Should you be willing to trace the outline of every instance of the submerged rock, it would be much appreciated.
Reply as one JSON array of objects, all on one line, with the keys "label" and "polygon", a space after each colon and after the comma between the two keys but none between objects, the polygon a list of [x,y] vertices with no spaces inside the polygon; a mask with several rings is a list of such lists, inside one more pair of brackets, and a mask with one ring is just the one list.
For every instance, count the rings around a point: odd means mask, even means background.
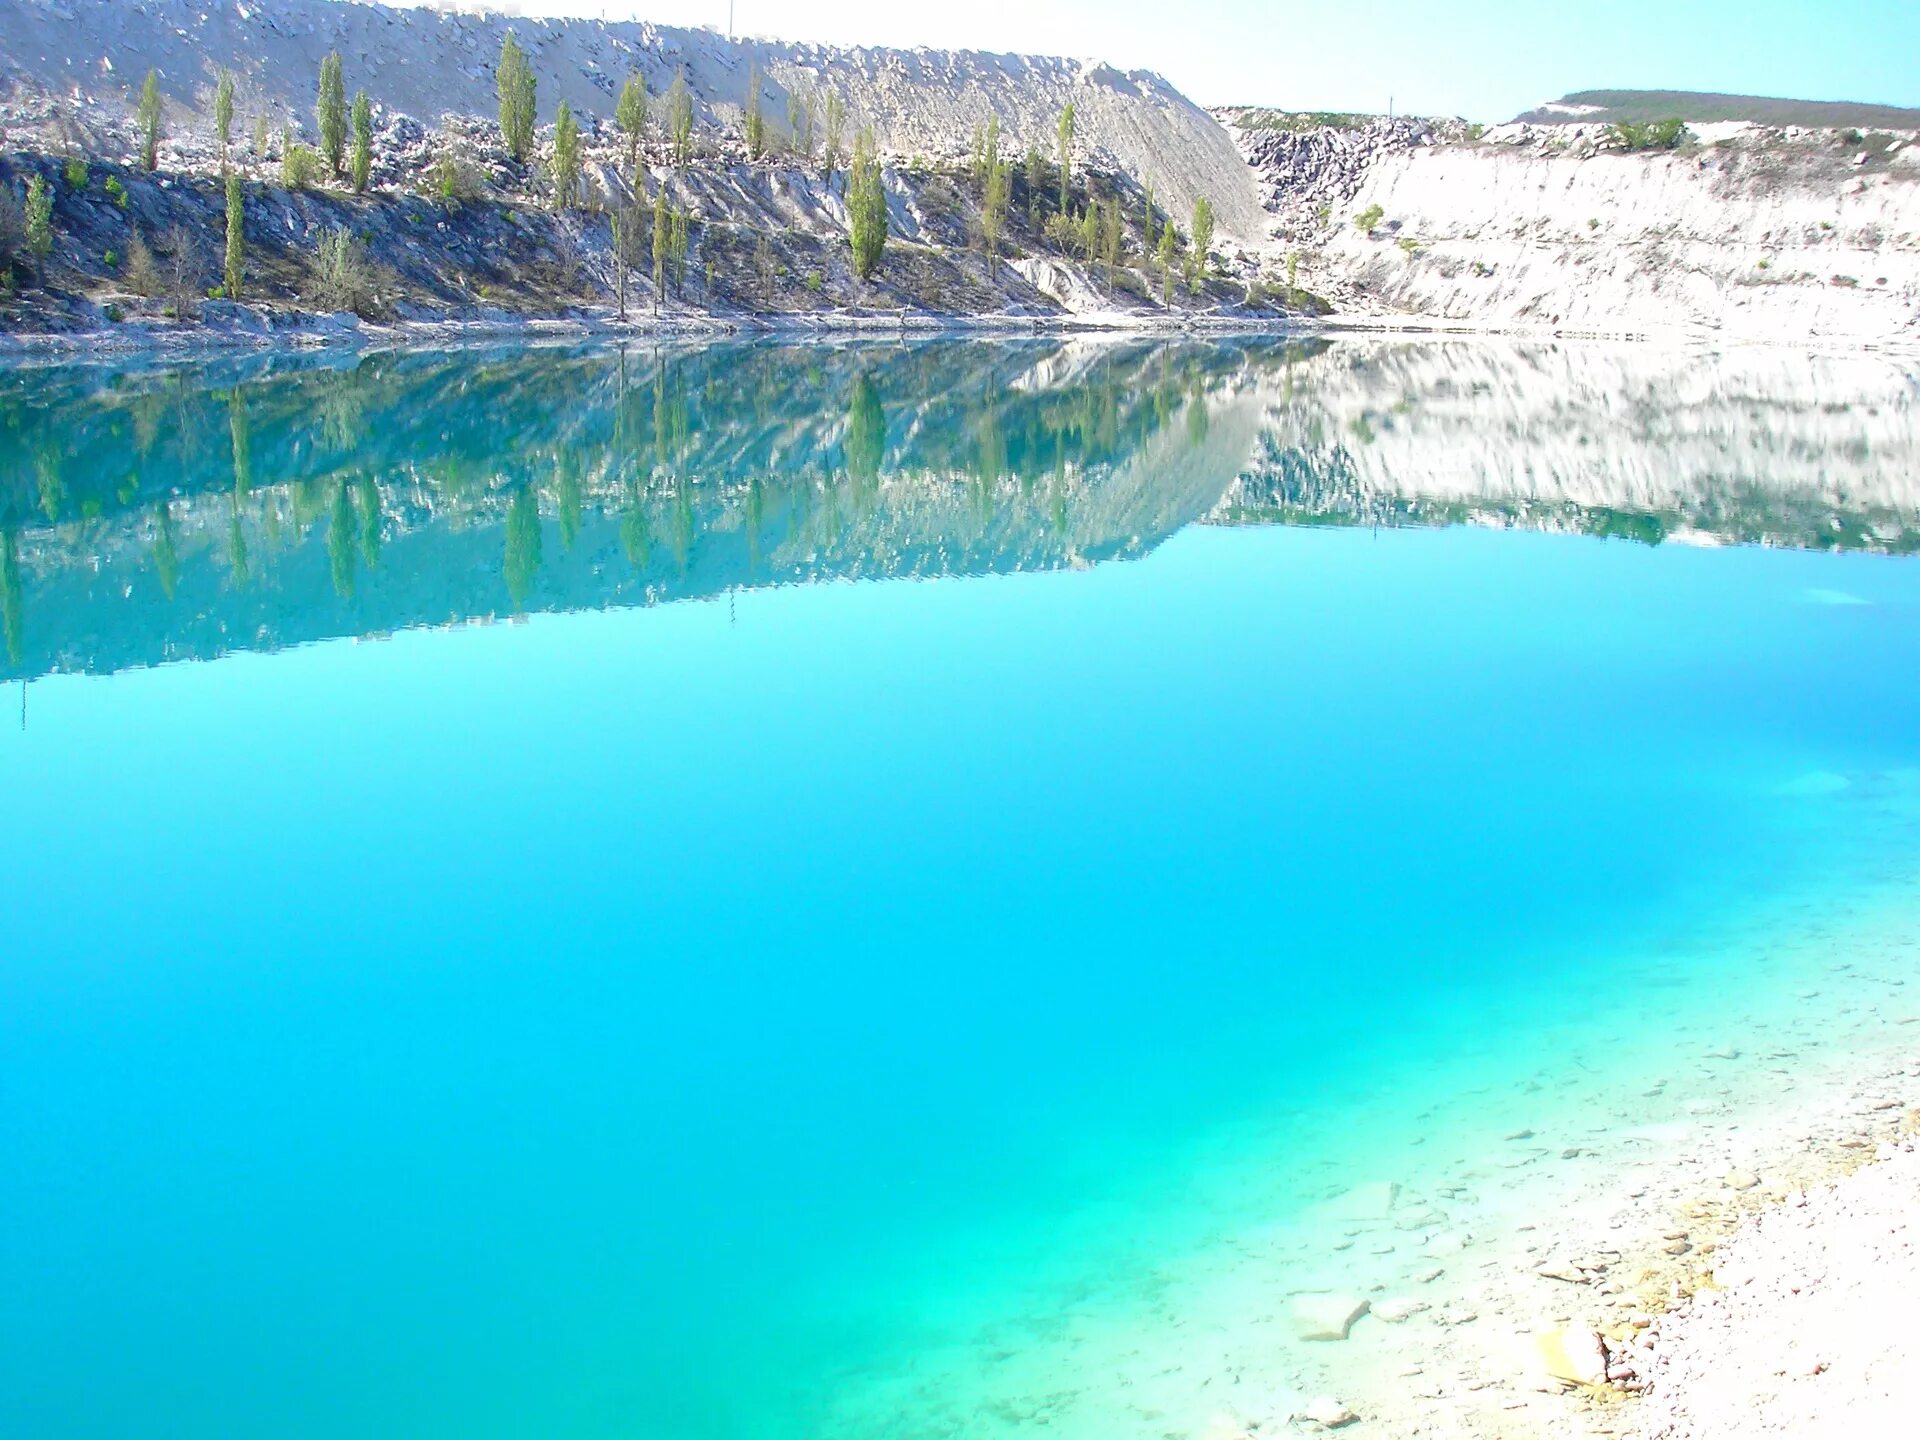
[{"label": "submerged rock", "polygon": [[1561,1388],[1572,1385],[1595,1385],[1604,1383],[1607,1377],[1607,1357],[1601,1337],[1590,1329],[1567,1327],[1536,1332],[1530,1338],[1535,1377],[1550,1388]]},{"label": "submerged rock", "polygon": [[1344,1341],[1347,1337],[1353,1324],[1370,1310],[1370,1302],[1362,1297],[1338,1294],[1302,1295],[1295,1300],[1290,1313],[1290,1322],[1296,1339],[1312,1342]]},{"label": "submerged rock", "polygon": [[1340,1428],[1353,1423],[1360,1417],[1332,1396],[1322,1396],[1312,1399],[1300,1413],[1300,1417],[1329,1429]]}]

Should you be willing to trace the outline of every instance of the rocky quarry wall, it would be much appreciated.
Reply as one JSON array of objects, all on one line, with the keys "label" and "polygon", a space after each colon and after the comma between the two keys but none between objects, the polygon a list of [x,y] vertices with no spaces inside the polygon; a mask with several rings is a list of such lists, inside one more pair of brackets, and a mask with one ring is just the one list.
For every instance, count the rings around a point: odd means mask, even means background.
[{"label": "rocky quarry wall", "polygon": [[1202,194],[1212,200],[1223,239],[1254,243],[1265,228],[1251,175],[1222,126],[1158,75],[1090,62],[966,51],[851,49],[726,38],[712,31],[627,22],[549,19],[320,0],[225,0],[215,5],[159,0],[0,0],[0,96],[60,100],[81,127],[125,120],[149,66],[159,70],[177,145],[210,141],[213,88],[222,67],[238,76],[238,127],[243,134],[259,114],[311,127],[317,66],[330,50],[343,54],[349,89],[365,88],[374,104],[433,125],[446,113],[491,116],[496,110],[493,70],[506,32],[514,30],[536,74],[543,123],[560,101],[610,126],[619,89],[635,70],[660,97],[684,69],[703,122],[739,128],[754,64],[763,71],[762,110],[776,131],[785,132],[789,93],[839,94],[847,108],[847,145],[858,129],[871,125],[882,151],[897,157],[965,155],[977,126],[996,114],[1014,154],[1034,144],[1051,156],[1058,117],[1068,101],[1075,105],[1079,155],[1149,183],[1172,215],[1184,217]]},{"label": "rocky quarry wall", "polygon": [[[1870,341],[1920,340],[1920,153],[1911,134],[1788,129],[1734,123],[1697,126],[1678,149],[1627,152],[1601,127],[1511,125],[1469,138],[1464,126],[1403,120],[1299,133],[1236,130],[1271,213],[1269,242],[1276,252],[1297,254],[1301,281],[1326,294],[1348,315],[1607,334],[1695,330],[1739,339]],[[1368,232],[1354,223],[1376,206],[1379,220]]]}]

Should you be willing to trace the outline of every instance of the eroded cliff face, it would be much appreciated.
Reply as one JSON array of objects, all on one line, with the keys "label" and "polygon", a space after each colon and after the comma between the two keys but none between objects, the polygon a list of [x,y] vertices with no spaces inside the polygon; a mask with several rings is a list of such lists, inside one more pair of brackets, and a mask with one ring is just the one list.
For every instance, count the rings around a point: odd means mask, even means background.
[{"label": "eroded cliff face", "polygon": [[244,135],[257,115],[310,127],[317,65],[333,49],[345,56],[348,89],[365,88],[375,105],[433,124],[446,114],[487,117],[495,113],[494,67],[509,28],[517,35],[536,74],[543,123],[563,99],[580,115],[611,127],[617,96],[629,73],[641,73],[656,100],[684,72],[703,126],[739,129],[754,64],[763,72],[762,107],[774,132],[786,134],[789,97],[821,103],[832,92],[847,106],[846,147],[860,128],[871,126],[881,151],[897,157],[964,155],[976,126],[997,115],[1007,149],[1017,155],[1032,145],[1051,155],[1059,114],[1070,101],[1076,109],[1079,158],[1125,171],[1151,186],[1171,214],[1186,216],[1201,194],[1212,200],[1223,237],[1253,243],[1265,227],[1251,178],[1225,130],[1156,73],[1075,60],[961,51],[854,49],[729,39],[713,32],[633,22],[526,17],[319,0],[260,0],[215,6],[165,0],[106,4],[91,0],[0,0],[0,87],[31,120],[33,100],[59,99],[69,120],[85,129],[126,118],[148,67],[158,70],[168,107],[169,145],[205,152],[211,142],[212,92],[221,68],[237,75],[239,128]]},{"label": "eroded cliff face", "polygon": [[1513,125],[1470,139],[1461,127],[1402,121],[1316,137],[1239,134],[1265,189],[1274,251],[1299,255],[1300,278],[1352,315],[1605,334],[1693,331],[1740,339],[1863,341],[1920,340],[1920,156],[1912,135],[1785,129],[1736,124],[1698,126],[1679,149],[1626,153],[1599,127]]}]

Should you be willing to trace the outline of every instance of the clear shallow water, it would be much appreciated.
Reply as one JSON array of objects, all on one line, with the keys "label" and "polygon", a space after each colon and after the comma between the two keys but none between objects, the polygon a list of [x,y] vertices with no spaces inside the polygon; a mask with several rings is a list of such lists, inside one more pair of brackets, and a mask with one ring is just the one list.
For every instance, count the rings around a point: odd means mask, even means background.
[{"label": "clear shallow water", "polygon": [[[1326,348],[985,346],[381,359],[347,371],[15,372],[5,533],[8,674],[32,678],[25,726],[0,738],[0,846],[11,899],[0,999],[0,1419],[8,1433],[748,1437],[1025,1432],[1036,1417],[947,1367],[1074,1294],[1121,1327],[1138,1317],[1141,1267],[1364,1178],[1352,1123],[1396,1093],[1443,1097],[1556,1065],[1544,1035],[1593,1011],[1625,965],[1672,957],[1650,1039],[1708,1022],[1794,908],[1876,907],[1920,847],[1897,776],[1920,761],[1920,571],[1900,555],[1912,534],[1913,381],[1898,370],[1719,369],[1712,402],[1648,410],[1633,355],[1354,344]],[[1136,1424],[1124,1394],[1076,1385],[1081,1421]],[[1716,535],[1801,549],[1634,543]],[[1140,1327],[1132,1349],[1144,1374],[1165,1337]]]}]

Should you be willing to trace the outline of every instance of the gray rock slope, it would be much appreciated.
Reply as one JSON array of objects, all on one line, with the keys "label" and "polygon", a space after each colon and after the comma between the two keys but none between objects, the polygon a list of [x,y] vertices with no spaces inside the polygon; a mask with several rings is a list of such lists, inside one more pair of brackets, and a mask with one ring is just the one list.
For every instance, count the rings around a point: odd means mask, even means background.
[{"label": "gray rock slope", "polygon": [[1266,229],[1252,176],[1222,125],[1156,74],[1073,60],[964,51],[852,49],[728,39],[713,32],[630,22],[533,18],[312,0],[0,0],[0,89],[128,112],[148,67],[158,69],[172,125],[208,128],[218,70],[230,67],[239,78],[238,128],[243,134],[258,116],[310,126],[318,62],[332,49],[343,54],[350,89],[365,88],[376,104],[432,122],[443,114],[492,115],[496,107],[492,68],[509,27],[526,47],[538,80],[543,120],[559,101],[610,124],[617,95],[629,71],[641,72],[657,97],[684,67],[704,122],[738,125],[754,60],[764,72],[763,111],[783,130],[789,93],[839,93],[848,109],[848,134],[870,124],[882,149],[897,155],[950,155],[967,151],[976,126],[996,114],[1012,149],[1036,145],[1051,154],[1058,115],[1069,100],[1076,106],[1080,155],[1109,162],[1151,185],[1171,213],[1183,217],[1202,194],[1212,200],[1223,237],[1250,244]]}]

